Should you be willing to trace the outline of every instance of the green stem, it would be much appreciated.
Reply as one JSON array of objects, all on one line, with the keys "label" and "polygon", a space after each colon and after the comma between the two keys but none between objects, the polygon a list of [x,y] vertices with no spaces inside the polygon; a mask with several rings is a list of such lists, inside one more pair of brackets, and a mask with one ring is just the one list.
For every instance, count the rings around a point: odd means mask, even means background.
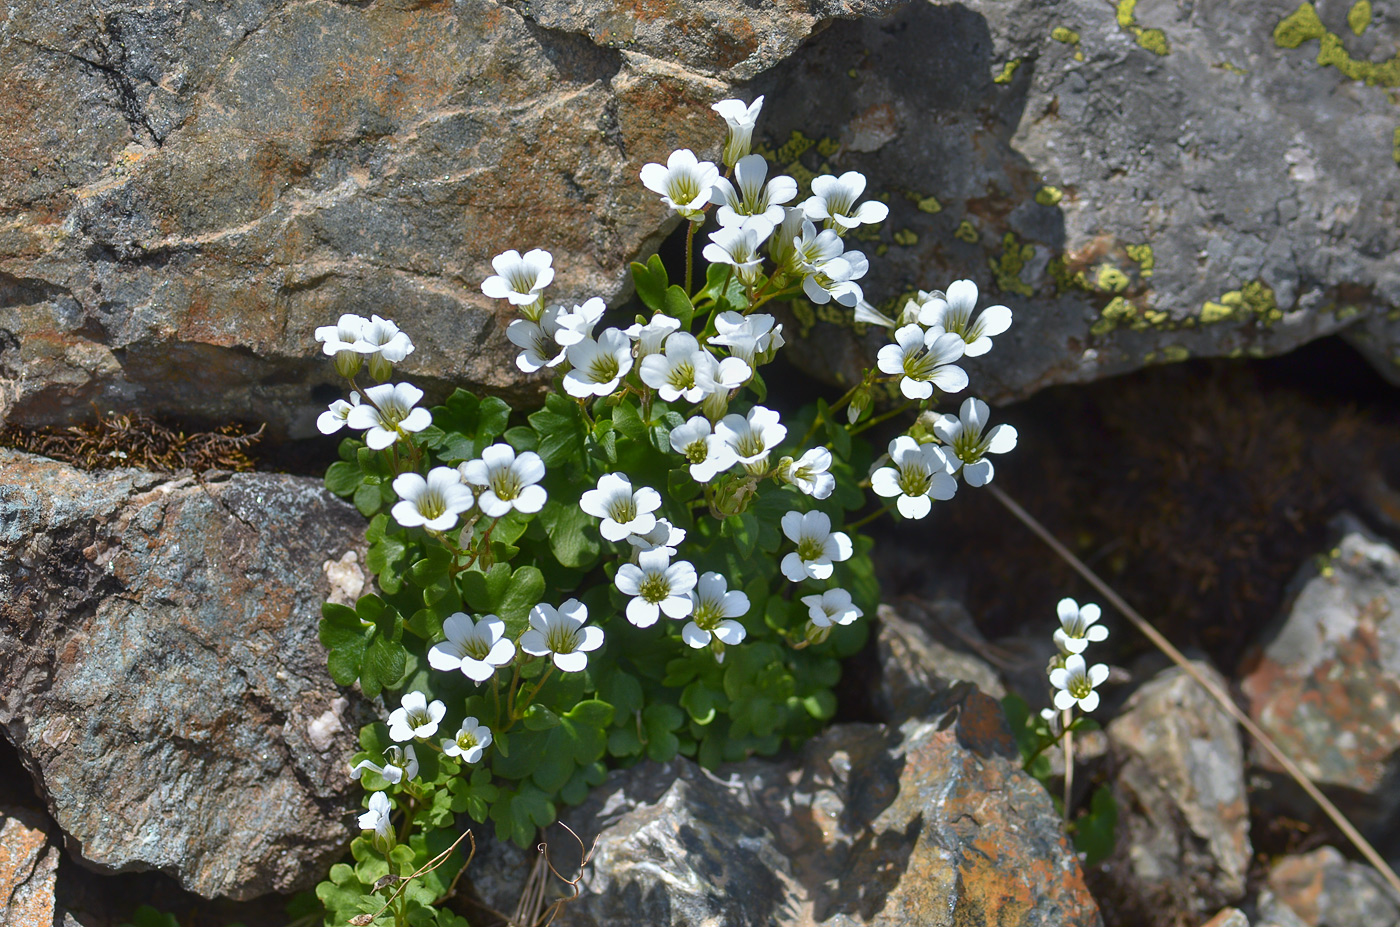
[{"label": "green stem", "polygon": [[857,521],[844,526],[845,530],[852,531],[861,527],[875,520],[890,511],[893,507],[893,503],[886,505],[874,512],[862,518]]},{"label": "green stem", "polygon": [[850,429],[850,434],[854,436],[859,434],[873,426],[900,415],[906,412],[911,408],[919,404],[915,400],[910,400],[895,409],[869,419]]},{"label": "green stem", "polygon": [[[818,429],[825,420],[822,414],[818,412],[809,428],[797,446],[801,448],[806,447],[808,443],[816,433]],[[858,384],[849,390],[833,404],[827,408],[828,413],[835,413],[850,401],[863,384]]]},{"label": "green stem", "polygon": [[527,709],[550,676],[555,668],[552,662],[548,666],[538,682],[527,697],[521,711]]},{"label": "green stem", "polygon": [[783,289],[768,295],[758,300],[749,307],[745,314],[749,314],[767,302],[777,298],[789,295],[794,295],[802,291],[800,286],[788,289]]},{"label": "green stem", "polygon": [[693,261],[693,242],[697,223],[687,220],[688,226],[686,240],[685,269],[684,277],[686,294],[689,299],[692,293]]}]

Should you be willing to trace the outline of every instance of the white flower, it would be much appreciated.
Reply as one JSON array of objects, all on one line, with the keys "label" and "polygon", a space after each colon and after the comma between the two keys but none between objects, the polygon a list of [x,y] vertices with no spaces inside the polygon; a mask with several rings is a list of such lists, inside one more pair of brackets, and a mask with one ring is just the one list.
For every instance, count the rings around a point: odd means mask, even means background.
[{"label": "white flower", "polygon": [[779,268],[790,272],[796,269],[798,261],[797,243],[804,238],[804,231],[807,226],[812,226],[812,236],[816,235],[815,227],[805,217],[800,208],[785,207],[782,222],[770,237],[768,243],[769,255]]},{"label": "white flower", "polygon": [[1067,710],[1076,704],[1085,712],[1092,712],[1098,706],[1100,698],[1095,688],[1106,680],[1109,674],[1108,666],[1098,663],[1086,668],[1086,661],[1081,654],[1073,654],[1066,658],[1064,667],[1050,670],[1049,681],[1057,691],[1054,695],[1054,706],[1062,711]]},{"label": "white flower", "polygon": [[410,472],[401,474],[394,479],[392,486],[401,501],[392,506],[391,513],[396,522],[405,527],[420,526],[432,531],[446,531],[454,526],[459,515],[472,507],[474,501],[472,491],[462,484],[458,470],[446,467],[436,467],[431,470],[426,479],[418,473]]},{"label": "white flower", "polygon": [[861,251],[846,251],[841,256],[817,265],[812,270],[803,280],[803,292],[812,302],[820,305],[832,300],[846,307],[854,307],[863,297],[863,291],[854,281],[864,276],[868,268],[868,261]]},{"label": "white flower", "polygon": [[787,554],[781,564],[782,573],[792,582],[800,582],[806,578],[827,579],[833,574],[833,561],[846,561],[853,553],[853,545],[845,532],[832,532],[830,519],[824,512],[814,511],[804,514],[797,511],[790,511],[783,516],[781,523],[784,534],[796,544],[797,550]]},{"label": "white flower", "polygon": [[477,503],[484,515],[494,518],[504,516],[513,509],[525,514],[532,514],[540,511],[547,499],[546,489],[536,484],[545,476],[545,467],[537,453],[526,451],[517,456],[515,451],[509,444],[499,443],[482,450],[481,459],[463,462],[457,466],[461,479],[467,483],[486,488],[478,492]]},{"label": "white flower", "polygon": [[740,282],[751,287],[758,279],[762,271],[763,258],[760,247],[773,231],[774,225],[761,215],[745,218],[742,223],[720,228],[710,235],[711,243],[705,246],[702,253],[705,259],[715,264],[728,264],[733,266]]},{"label": "white flower", "polygon": [[850,593],[843,588],[833,588],[821,593],[802,597],[801,602],[809,607],[809,619],[812,624],[818,627],[845,626],[850,624],[863,615],[863,611],[854,605]]},{"label": "white flower", "polygon": [[712,188],[719,175],[717,167],[712,162],[699,162],[689,149],[672,151],[665,166],[658,163],[648,163],[641,169],[640,178],[645,186],[662,197],[663,203],[684,217],[693,221],[703,220],[704,208],[709,204]]},{"label": "white flower", "polygon": [[640,377],[645,384],[657,390],[661,398],[667,402],[673,402],[680,398],[692,403],[699,401],[705,393],[696,383],[697,367],[704,365],[707,355],[693,335],[685,332],[676,332],[666,339],[663,353],[649,354],[641,360],[639,367]]},{"label": "white flower", "polygon": [[570,598],[557,608],[543,603],[534,606],[529,617],[531,627],[519,639],[520,648],[527,654],[542,656],[551,654],[556,667],[565,672],[581,672],[587,667],[587,653],[597,649],[604,643],[604,633],[601,628],[585,625],[588,617],[586,606],[578,600]]},{"label": "white flower", "polygon": [[839,177],[831,175],[822,175],[813,179],[811,185],[813,195],[800,206],[808,218],[814,220],[826,220],[829,226],[840,228],[842,232],[860,225],[882,222],[888,216],[888,206],[878,201],[867,201],[856,208],[855,203],[865,189],[866,179],[863,174],[850,170]]},{"label": "white flower", "polygon": [[951,499],[956,492],[957,482],[948,472],[948,463],[943,449],[931,444],[920,444],[906,434],[893,439],[889,446],[889,455],[894,466],[877,469],[871,476],[871,488],[879,495],[886,498],[897,496],[896,507],[905,518],[920,519],[930,514],[932,499],[943,500]]},{"label": "white flower", "polygon": [[323,434],[328,435],[336,433],[347,424],[348,417],[352,409],[360,404],[361,400],[360,394],[356,391],[351,391],[349,401],[337,400],[331,403],[327,410],[319,415],[317,421],[318,430]]},{"label": "white flower", "polygon": [[400,707],[391,712],[388,719],[390,737],[397,742],[411,741],[415,738],[428,738],[437,732],[438,726],[446,712],[445,704],[438,699],[429,704],[424,693],[415,691],[406,694],[402,699]]},{"label": "white flower", "polygon": [[617,588],[625,595],[633,597],[626,607],[626,616],[629,622],[640,628],[648,627],[656,622],[661,611],[671,618],[679,619],[691,614],[692,604],[688,594],[696,585],[696,573],[693,565],[685,561],[670,563],[670,556],[661,550],[651,550],[638,554],[638,563],[624,563],[619,567],[614,581]]},{"label": "white flower", "polygon": [[834,490],[835,478],[829,471],[833,460],[831,452],[822,446],[807,450],[798,460],[789,463],[782,473],[782,477],[802,492],[819,500],[828,498]]},{"label": "white flower", "polygon": [[896,344],[883,346],[877,354],[877,366],[880,371],[887,374],[903,374],[900,384],[901,393],[908,399],[926,399],[931,397],[934,385],[946,392],[957,392],[966,387],[968,380],[966,373],[953,363],[963,355],[964,343],[958,335],[931,330],[927,333],[917,324],[900,327],[895,333]]},{"label": "white flower", "polygon": [[424,394],[418,387],[405,383],[383,384],[365,389],[363,398],[368,401],[352,409],[347,416],[347,426],[359,430],[367,430],[365,440],[369,447],[376,450],[387,448],[401,436],[426,429],[432,422],[432,415],[427,409],[414,407]]},{"label": "white flower", "polygon": [[1016,447],[1018,435],[1014,427],[1006,424],[998,425],[984,436],[983,431],[987,425],[989,409],[986,403],[974,398],[968,398],[961,405],[958,416],[945,414],[938,417],[934,424],[934,432],[947,445],[946,452],[950,473],[955,475],[960,471],[968,484],[979,487],[991,481],[994,475],[994,467],[990,460],[984,459],[987,453],[1007,453]]},{"label": "white flower", "polygon": [[723,151],[723,161],[726,166],[733,166],[750,151],[752,135],[764,98],[761,94],[749,105],[738,99],[725,100],[712,104],[711,108],[725,120],[728,129]]},{"label": "white flower", "polygon": [[708,339],[709,345],[719,345],[727,348],[732,356],[742,359],[751,367],[771,357],[785,342],[782,336],[782,325],[777,323],[772,315],[761,313],[745,316],[733,311],[725,311],[716,316],[714,321],[717,334]]},{"label": "white flower", "polygon": [[407,335],[400,330],[394,322],[384,319],[377,315],[373,315],[370,321],[363,325],[352,349],[362,354],[375,355],[392,364],[402,361],[406,356],[414,351],[414,347]]},{"label": "white flower", "polygon": [[702,406],[704,413],[712,420],[717,420],[725,414],[730,393],[748,381],[754,373],[745,361],[737,357],[728,357],[718,361],[706,351],[702,358],[703,362],[696,370],[695,383],[704,395]]},{"label": "white flower", "polygon": [[712,638],[718,638],[722,645],[736,646],[746,638],[746,628],[735,619],[746,615],[750,608],[750,602],[746,594],[740,590],[728,591],[726,578],[717,572],[707,572],[701,576],[695,589],[689,593],[693,609],[691,619],[682,630],[682,640],[692,648],[701,649],[712,644]]},{"label": "white flower", "polygon": [[1060,626],[1054,633],[1054,641],[1063,654],[1082,654],[1090,642],[1101,642],[1109,636],[1107,628],[1096,623],[1102,614],[1099,605],[1090,603],[1080,606],[1073,598],[1064,598],[1057,603],[1057,610]]},{"label": "white flower", "polygon": [[464,675],[478,683],[490,679],[498,667],[509,664],[515,657],[515,645],[509,640],[503,638],[505,627],[503,620],[492,614],[483,615],[475,623],[466,613],[456,612],[443,621],[443,632],[447,640],[434,644],[428,653],[428,663],[435,669],[446,671],[460,670]]},{"label": "white flower", "polygon": [[603,519],[599,529],[602,536],[609,541],[620,541],[632,534],[645,535],[655,527],[657,518],[652,514],[661,506],[661,495],[653,488],[643,487],[633,490],[629,479],[621,473],[608,473],[599,478],[597,488],[583,493],[580,500],[580,507],[585,513]]},{"label": "white flower", "polygon": [[575,305],[572,310],[561,311],[558,317],[558,324],[553,336],[558,344],[567,347],[591,339],[594,328],[606,310],[606,305],[600,297],[592,297],[580,305]]},{"label": "white flower", "polygon": [[364,327],[369,321],[355,314],[342,314],[336,325],[316,327],[315,332],[315,340],[323,345],[323,353],[328,356],[334,356],[343,351],[355,351],[355,346]]},{"label": "white flower", "polygon": [[748,218],[761,216],[767,220],[767,231],[761,236],[761,240],[784,220],[784,205],[796,196],[798,188],[795,180],[785,175],[779,175],[765,185],[768,166],[766,160],[759,154],[750,154],[740,159],[734,166],[735,184],[722,177],[715,179],[711,201],[719,207],[715,216],[722,227],[745,225]]},{"label": "white flower", "polygon": [[728,414],[715,425],[715,433],[724,439],[734,452],[738,463],[742,464],[751,474],[760,474],[766,471],[769,451],[782,442],[788,430],[779,422],[779,413],[761,406],[753,406],[746,416]]},{"label": "white flower", "polygon": [[965,343],[965,355],[971,357],[983,355],[992,348],[991,337],[1002,334],[1011,326],[1012,313],[1006,306],[996,305],[985,308],[974,321],[972,317],[978,297],[978,288],[972,280],[959,280],[950,285],[946,294],[929,294],[928,300],[923,300],[919,310],[918,322],[931,329],[937,329],[959,335]]},{"label": "white flower", "polygon": [[637,357],[641,359],[661,351],[663,343],[670,334],[678,330],[680,326],[679,320],[658,312],[645,326],[640,323],[635,323],[624,331],[628,337],[637,342]]},{"label": "white flower", "polygon": [[678,545],[685,540],[686,534],[684,529],[674,526],[666,519],[659,517],[651,531],[641,534],[634,533],[628,535],[626,541],[640,552],[655,551],[662,551],[668,556],[674,556]]},{"label": "white flower", "polygon": [[496,274],[485,279],[480,287],[487,297],[507,299],[512,305],[527,306],[537,301],[541,293],[553,280],[552,255],[547,251],[536,248],[523,255],[512,249],[494,257],[491,262]]},{"label": "white flower", "polygon": [[622,377],[630,371],[633,364],[630,341],[624,332],[614,328],[604,329],[597,341],[590,339],[570,345],[567,349],[567,357],[573,368],[565,376],[563,382],[565,392],[576,398],[610,395],[616,390]]},{"label": "white flower", "polygon": [[566,347],[557,341],[561,308],[554,306],[543,310],[537,320],[517,319],[510,323],[506,331],[507,339],[525,350],[517,356],[516,364],[523,372],[532,373],[547,367],[553,368],[564,361]]},{"label": "white flower", "polygon": [[670,432],[670,440],[673,450],[685,457],[689,465],[690,475],[696,482],[707,483],[719,473],[729,469],[738,461],[735,452],[723,436],[712,433],[710,422],[703,416],[694,416],[682,425],[675,428]]},{"label": "white flower", "polygon": [[393,806],[386,793],[382,791],[376,791],[370,796],[369,809],[358,817],[358,822],[361,829],[365,831],[374,831],[377,838],[384,841],[389,840],[393,834],[391,818]]},{"label": "white flower", "polygon": [[359,780],[364,770],[368,769],[378,774],[389,783],[396,784],[417,777],[419,766],[414,748],[411,744],[402,748],[393,744],[385,750],[385,765],[381,766],[366,759],[352,767],[350,774],[352,779]]},{"label": "white flower", "polygon": [[[841,257],[844,252],[844,245],[839,236],[834,230],[826,229],[819,231],[812,222],[804,217],[800,224],[800,231],[793,243],[793,251],[790,259],[794,269],[809,274],[816,272],[817,268]],[[784,221],[784,228],[788,227],[788,220]]]},{"label": "white flower", "polygon": [[877,308],[862,298],[856,303],[853,321],[869,325],[874,325],[892,329],[897,327],[897,322],[881,313]]},{"label": "white flower", "polygon": [[475,764],[481,760],[485,749],[493,742],[493,736],[489,728],[482,724],[473,716],[468,716],[462,722],[454,738],[441,738],[440,745],[444,755],[460,757],[465,764]]}]

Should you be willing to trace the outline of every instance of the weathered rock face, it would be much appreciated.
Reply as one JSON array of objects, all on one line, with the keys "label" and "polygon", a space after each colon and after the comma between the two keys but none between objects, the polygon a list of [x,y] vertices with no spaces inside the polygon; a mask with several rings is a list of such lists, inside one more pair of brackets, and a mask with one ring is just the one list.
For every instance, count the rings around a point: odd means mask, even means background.
[{"label": "weathered rock face", "polygon": [[[869,175],[871,191],[890,195],[891,216],[875,241],[867,292],[875,303],[970,276],[990,300],[1012,306],[1017,321],[987,357],[966,364],[978,394],[1006,399],[1055,383],[1084,381],[1186,356],[1274,354],[1366,319],[1373,330],[1371,353],[1392,376],[1400,339],[1400,167],[1395,158],[1395,110],[1386,88],[1395,86],[1400,18],[1378,16],[1357,36],[1347,25],[1349,2],[1326,2],[1291,16],[1298,3],[1175,4],[1167,0],[971,0],[958,4],[912,3],[887,19],[836,24],[791,59],[753,82],[753,91],[769,94],[763,128],[775,139],[781,164],[800,160],[794,172],[858,169]],[[886,338],[828,329],[794,347],[810,369],[853,376]]]},{"label": "weathered rock face", "polygon": [[59,851],[34,815],[12,809],[0,811],[0,927],[51,927],[55,922],[55,887],[59,857]]},{"label": "weathered rock face", "polygon": [[[1311,779],[1336,791],[1336,799],[1356,822],[1383,832],[1400,808],[1400,629],[1400,552],[1356,530],[1349,530],[1321,566],[1305,566],[1306,580],[1282,623],[1241,683],[1252,716]],[[1275,768],[1261,750],[1254,759],[1265,769]],[[1297,811],[1309,815],[1313,810],[1304,798]],[[1291,794],[1281,787],[1280,799]]]},{"label": "weathered rock face", "polygon": [[1368,866],[1348,861],[1333,847],[1323,847],[1308,854],[1281,859],[1270,872],[1268,880],[1274,907],[1286,906],[1305,927],[1373,927],[1400,923],[1400,900],[1377,873]]},{"label": "weathered rock face", "polygon": [[419,348],[402,369],[425,384],[465,383],[510,394],[535,389],[515,367],[498,306],[478,290],[491,256],[507,248],[547,247],[555,254],[560,299],[599,295],[613,302],[629,287],[626,264],[670,225],[666,210],[636,179],[640,166],[680,146],[719,148],[724,124],[707,108],[730,84],[778,61],[830,16],[888,10],[895,0],[750,5],[733,3],[592,6],[403,0],[368,5],[255,0],[216,7],[194,0],[141,9],[106,1],[82,5],[24,2],[10,12],[3,27],[5,116],[0,118],[0,210],[0,413],[22,422],[47,422],[86,412],[90,402],[188,415],[267,420],[275,433],[307,434],[324,399],[314,388],[335,378],[316,353],[312,330],[346,312],[390,314],[413,336]]},{"label": "weathered rock face", "polygon": [[[1107,867],[1116,895],[1131,896],[1139,907],[1123,920],[1145,924],[1197,924],[1223,904],[1243,898],[1251,851],[1243,749],[1237,725],[1194,680],[1176,667],[1159,674],[1136,691],[1107,729],[1110,752],[1117,771],[1114,789],[1119,811],[1116,854]],[[1196,666],[1224,688],[1225,680],[1205,663]]]},{"label": "weathered rock face", "polygon": [[969,683],[992,698],[1000,699],[1007,693],[995,669],[979,656],[940,643],[939,637],[961,644],[947,629],[954,622],[940,623],[938,617],[953,612],[970,622],[970,618],[958,603],[949,600],[926,604],[903,603],[898,610],[888,605],[881,605],[878,614],[877,646],[881,671],[879,701],[882,717],[895,721],[941,714],[962,699]]},{"label": "weathered rock face", "polygon": [[76,858],[103,870],[165,870],[194,892],[240,898],[303,887],[321,876],[349,838],[353,800],[345,770],[360,722],[329,678],[316,634],[320,604],[331,591],[321,564],[362,543],[363,519],[308,478],[239,474],[214,482],[165,478],[133,470],[94,475],[46,459],[0,450],[0,725],[21,754]]},{"label": "weathered rock face", "polygon": [[[797,759],[781,763],[753,759],[707,775],[686,760],[662,766],[648,763],[615,774],[565,820],[597,851],[585,872],[581,899],[565,907],[559,923],[574,925],[842,925],[1093,925],[1101,922],[1047,793],[1019,769],[1015,748],[995,701],[976,694],[962,705],[956,723],[944,727],[925,719],[898,727],[839,725],[808,744]],[[571,874],[578,856],[563,833],[551,834],[551,858],[562,873]],[[502,892],[496,906],[514,904],[499,875],[472,871]]]}]

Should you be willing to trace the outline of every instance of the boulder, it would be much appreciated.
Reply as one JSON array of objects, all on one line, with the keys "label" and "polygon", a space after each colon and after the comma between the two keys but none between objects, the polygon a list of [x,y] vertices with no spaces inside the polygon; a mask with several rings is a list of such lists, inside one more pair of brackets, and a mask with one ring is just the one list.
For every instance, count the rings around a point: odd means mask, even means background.
[{"label": "boulder", "polygon": [[1306,854],[1283,858],[1274,865],[1268,876],[1268,887],[1277,903],[1286,906],[1305,927],[1377,927],[1400,924],[1400,898],[1370,866],[1348,861],[1333,847],[1326,846]]},{"label": "boulder", "polygon": [[878,700],[883,717],[892,721],[935,716],[947,711],[965,695],[968,682],[991,698],[1000,699],[1007,693],[995,669],[984,659],[967,651],[980,640],[960,633],[960,626],[972,625],[970,618],[959,603],[945,600],[933,603],[901,603],[899,608],[881,604],[878,611],[877,648],[881,673]]},{"label": "boulder", "polygon": [[52,844],[43,824],[34,813],[14,809],[0,809],[0,927],[53,927],[55,920],[55,889],[60,849]]},{"label": "boulder", "polygon": [[51,460],[0,449],[0,727],[19,752],[76,859],[103,871],[161,870],[199,894],[239,899],[307,887],[321,877],[351,835],[357,793],[345,772],[356,745],[357,709],[329,679],[316,628],[321,604],[331,591],[322,564],[363,545],[363,518],[311,479],[267,474],[168,477],[130,469],[91,474]]}]

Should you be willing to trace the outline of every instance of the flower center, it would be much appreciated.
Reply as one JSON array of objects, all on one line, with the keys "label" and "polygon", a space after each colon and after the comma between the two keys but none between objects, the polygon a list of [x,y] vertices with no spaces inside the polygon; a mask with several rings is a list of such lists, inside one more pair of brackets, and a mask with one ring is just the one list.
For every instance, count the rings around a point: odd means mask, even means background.
[{"label": "flower center", "polygon": [[758,456],[765,451],[766,447],[761,435],[750,430],[740,436],[737,445],[737,450],[741,457],[750,458]]},{"label": "flower center", "polygon": [[491,644],[479,638],[474,637],[467,640],[463,646],[466,655],[476,660],[480,661],[484,660],[489,655],[491,648]]},{"label": "flower center", "polygon": [[552,652],[564,654],[574,653],[577,648],[579,635],[577,629],[570,627],[557,625],[550,628],[546,635],[547,645]]},{"label": "flower center", "polygon": [[620,368],[620,364],[617,358],[611,354],[600,354],[589,363],[589,375],[594,382],[605,383],[617,378]]},{"label": "flower center", "polygon": [[667,381],[669,385],[679,390],[694,388],[695,368],[693,362],[687,359],[677,364],[671,368]]},{"label": "flower center", "polygon": [[624,496],[619,496],[610,501],[608,508],[609,518],[620,524],[627,524],[635,520],[637,516],[636,506],[633,497],[630,493]]},{"label": "flower center", "polygon": [[670,596],[670,585],[664,574],[653,573],[648,575],[639,586],[639,596],[649,603],[657,604]]},{"label": "flower center", "polygon": [[506,275],[511,287],[515,292],[523,295],[531,293],[538,276],[527,266],[519,266],[514,268]]},{"label": "flower center", "polygon": [[493,493],[502,501],[510,501],[516,498],[522,488],[519,478],[512,467],[504,467],[491,474],[490,486]]},{"label": "flower center", "polygon": [[445,498],[439,493],[433,490],[425,490],[418,498],[414,504],[417,509],[427,520],[433,520],[443,515],[447,508]]},{"label": "flower center", "polygon": [[409,410],[397,404],[391,403],[387,403],[382,405],[379,411],[380,418],[383,425],[390,429],[396,428],[401,421],[406,418]]},{"label": "flower center", "polygon": [[945,331],[958,334],[967,342],[975,340],[977,335],[969,331],[968,325],[970,312],[950,307],[944,315],[942,323]]},{"label": "flower center", "polygon": [[907,496],[924,496],[929,490],[931,483],[931,474],[925,467],[915,464],[906,464],[900,466],[899,486]]},{"label": "flower center", "polygon": [[463,731],[458,734],[456,738],[456,742],[459,748],[464,752],[469,751],[479,743],[476,737],[472,732]]},{"label": "flower center", "polygon": [[406,716],[410,727],[415,729],[431,723],[431,716],[424,710],[413,710],[408,712]]},{"label": "flower center", "polygon": [[696,440],[685,446],[685,455],[687,460],[693,464],[700,464],[704,462],[708,459],[709,453],[708,445],[704,438]]},{"label": "flower center", "polygon": [[701,598],[692,614],[691,618],[701,629],[712,632],[716,629],[724,618],[720,602],[713,599]]},{"label": "flower center", "polygon": [[699,196],[699,186],[696,178],[688,174],[674,175],[670,178],[670,197],[674,203],[681,205],[687,205],[693,202]]},{"label": "flower center", "polygon": [[1067,637],[1074,639],[1084,638],[1087,628],[1081,616],[1077,615],[1067,623],[1061,625]]},{"label": "flower center", "polygon": [[823,558],[825,545],[822,540],[811,537],[804,537],[798,542],[797,551],[800,559],[804,561],[811,561]]},{"label": "flower center", "polygon": [[903,360],[903,366],[905,375],[914,380],[923,381],[929,379],[936,366],[931,356],[920,348],[906,355]]},{"label": "flower center", "polygon": [[1087,676],[1078,675],[1071,678],[1068,683],[1067,690],[1075,699],[1081,700],[1087,697],[1092,691],[1093,687]]}]

